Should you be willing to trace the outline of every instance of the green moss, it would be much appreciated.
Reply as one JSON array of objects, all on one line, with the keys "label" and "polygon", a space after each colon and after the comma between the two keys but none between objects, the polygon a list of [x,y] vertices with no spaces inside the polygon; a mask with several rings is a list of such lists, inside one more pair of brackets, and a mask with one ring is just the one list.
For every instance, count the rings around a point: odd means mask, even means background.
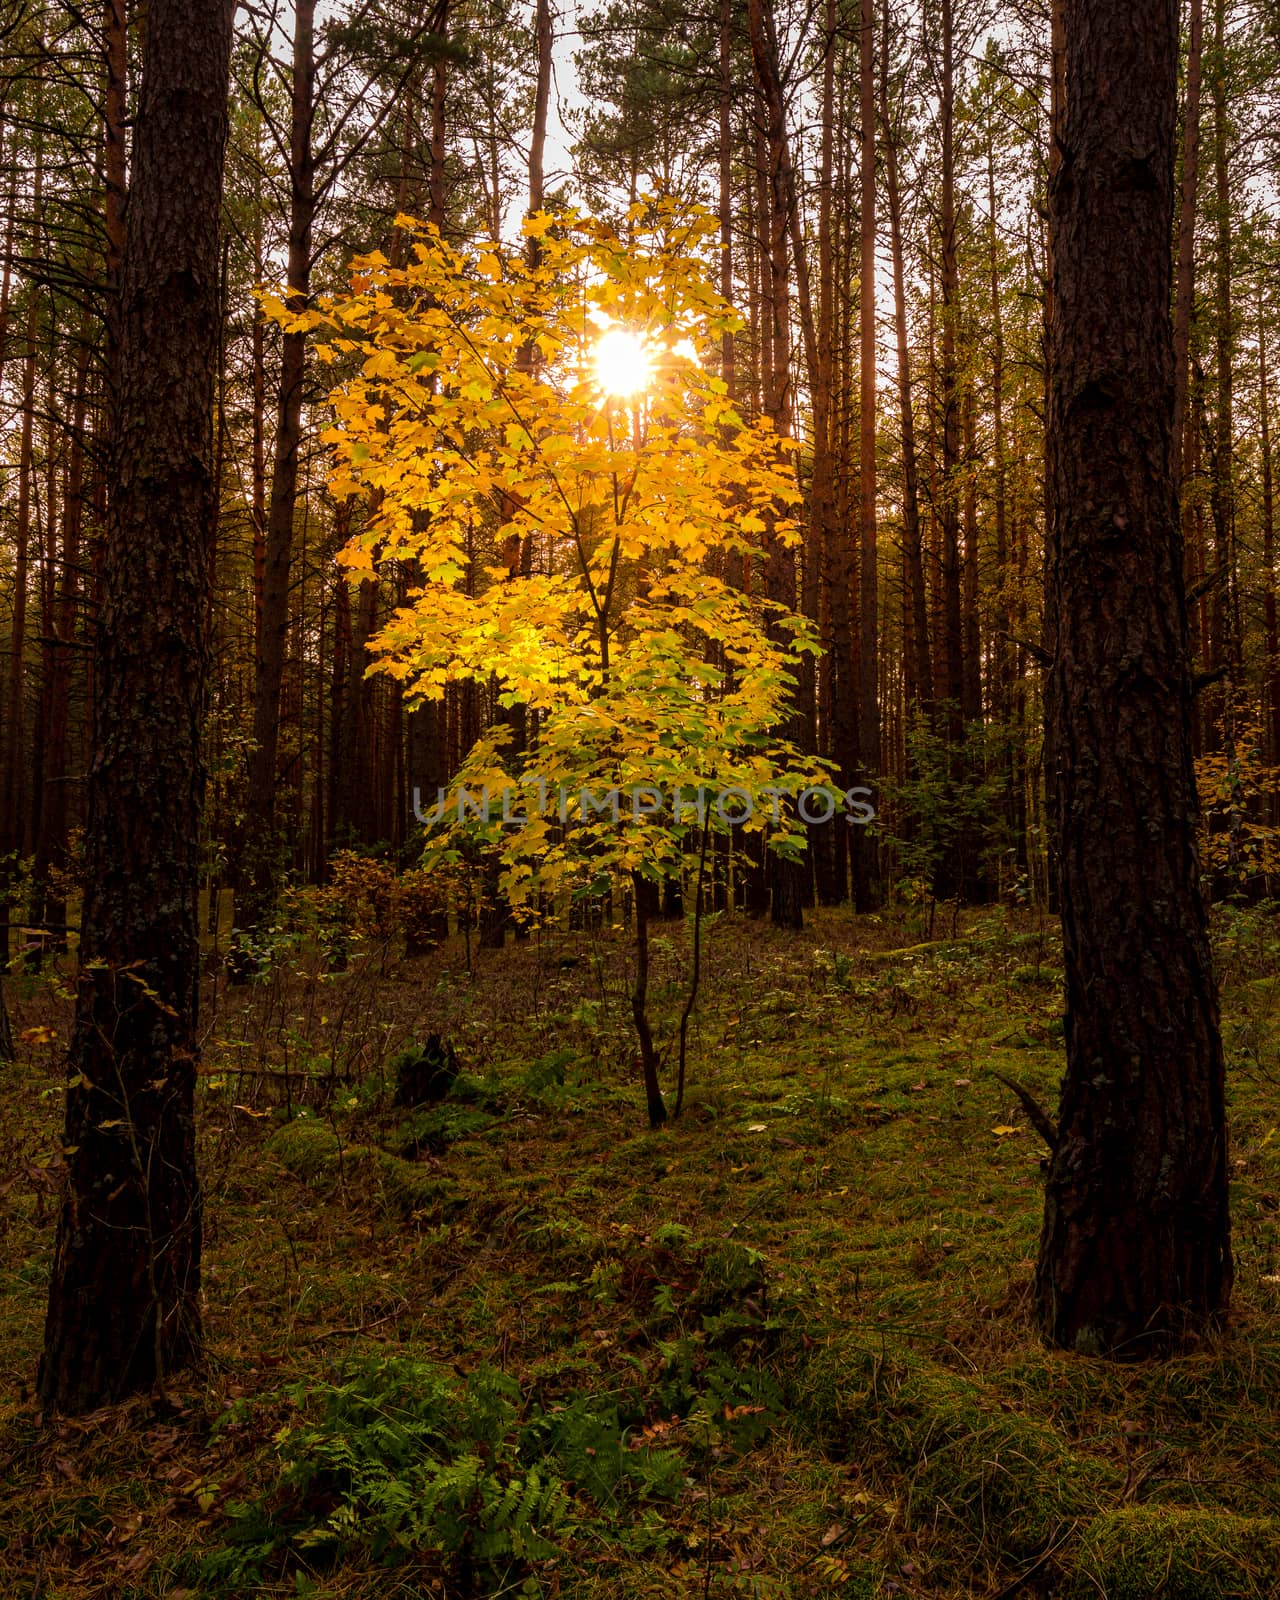
[{"label": "green moss", "polygon": [[1266,1600],[1275,1594],[1276,1575],[1280,1568],[1280,1520],[1234,1516],[1217,1510],[1173,1510],[1149,1505],[1113,1510],[1097,1517],[1089,1526],[1074,1554],[1066,1592],[1071,1600],[1087,1600],[1104,1593],[1109,1600],[1251,1600]]},{"label": "green moss", "polygon": [[430,1221],[439,1221],[464,1209],[469,1198],[455,1179],[441,1176],[431,1169],[399,1158],[384,1151],[378,1151],[377,1169],[382,1181],[384,1195],[396,1207],[406,1214],[418,1214]]},{"label": "green moss", "polygon": [[1015,1561],[1040,1554],[1069,1523],[1091,1517],[1120,1491],[1121,1479],[1112,1465],[1074,1449],[1048,1423],[1004,1410],[994,1389],[958,1375],[912,1351],[875,1345],[863,1334],[837,1338],[807,1364],[795,1383],[795,1403],[829,1449],[859,1460],[878,1459],[887,1474],[908,1476],[911,1521],[920,1527],[951,1521],[963,1533]]},{"label": "green moss", "polygon": [[274,1132],[267,1141],[267,1148],[295,1177],[310,1182],[337,1174],[340,1154],[344,1163],[365,1159],[368,1153],[364,1146],[344,1147],[336,1134],[328,1125],[310,1117],[300,1117],[285,1124]]}]

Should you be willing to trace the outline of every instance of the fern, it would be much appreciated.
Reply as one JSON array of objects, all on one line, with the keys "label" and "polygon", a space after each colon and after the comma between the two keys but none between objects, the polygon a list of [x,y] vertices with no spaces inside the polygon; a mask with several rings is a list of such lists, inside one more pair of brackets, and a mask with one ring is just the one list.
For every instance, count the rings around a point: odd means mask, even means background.
[{"label": "fern", "polygon": [[349,1363],[338,1382],[294,1386],[287,1391],[301,1419],[274,1437],[280,1468],[274,1493],[251,1504],[232,1507],[226,1545],[205,1558],[197,1574],[211,1593],[241,1594],[305,1553],[308,1566],[354,1558],[388,1565],[427,1558],[465,1584],[485,1580],[500,1588],[522,1582],[537,1587],[529,1566],[554,1556],[571,1532],[656,1550],[668,1539],[660,1519],[645,1510],[628,1529],[619,1514],[626,1505],[676,1498],[685,1483],[685,1461],[676,1451],[629,1447],[617,1407],[586,1396],[523,1421],[519,1385],[498,1370],[482,1367],[460,1384],[451,1374],[401,1356]]},{"label": "fern", "polygon": [[229,1546],[208,1556],[200,1572],[207,1581],[235,1593],[287,1559],[290,1550],[306,1552],[309,1561],[359,1554],[381,1564],[436,1555],[444,1568],[490,1569],[495,1579],[556,1552],[552,1536],[571,1520],[572,1502],[560,1477],[540,1465],[523,1466],[518,1453],[519,1388],[502,1373],[482,1368],[460,1389],[452,1379],[422,1363],[393,1357],[351,1364],[341,1383],[289,1389],[294,1405],[318,1418],[281,1431],[274,1442],[283,1468],[272,1501],[233,1508]]}]

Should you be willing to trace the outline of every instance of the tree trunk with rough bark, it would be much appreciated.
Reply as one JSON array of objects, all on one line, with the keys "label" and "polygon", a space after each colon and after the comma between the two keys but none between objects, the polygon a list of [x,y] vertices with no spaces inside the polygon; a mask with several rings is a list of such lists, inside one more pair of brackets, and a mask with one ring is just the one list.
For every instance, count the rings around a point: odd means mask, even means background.
[{"label": "tree trunk with rough bark", "polygon": [[[763,270],[769,280],[764,304],[772,362],[762,408],[780,437],[789,437],[793,423],[793,402],[789,352],[789,282],[787,248],[790,207],[790,172],[787,148],[785,99],[780,75],[771,0],[749,0],[750,41],[764,120],[764,158],[761,234],[766,246]],[[808,876],[803,864],[775,856],[770,861],[771,919],[776,925],[800,929]],[[769,600],[794,610],[797,597],[795,552],[770,532],[766,535],[765,588]],[[806,720],[803,705],[795,705],[784,734],[799,743],[804,741]]]},{"label": "tree trunk with rough bark", "polygon": [[[859,593],[858,748],[861,783],[873,786],[880,770],[881,723],[878,660],[879,645],[877,489],[876,433],[877,429],[877,337],[875,279],[876,251],[876,69],[874,0],[861,0],[859,43],[861,138],[860,142],[859,413]],[[880,902],[878,854],[874,838],[862,827],[854,836],[854,884],[857,909],[867,913]]]},{"label": "tree trunk with rough bark", "polygon": [[1222,1319],[1231,1286],[1223,1051],[1196,852],[1197,800],[1191,750],[1191,683],[1181,545],[1171,461],[1174,369],[1170,305],[1178,39],[1177,0],[1065,0],[1066,88],[1061,163],[1050,186],[1054,316],[1050,326],[1048,600],[1054,649],[1046,689],[1066,983],[1066,1062],[1057,1143],[1049,1170],[1036,1290],[1041,1327],[1050,1342],[1082,1352],[1130,1358],[1172,1349]]},{"label": "tree trunk with rough bark", "polygon": [[889,10],[885,0],[881,49],[881,118],[884,142],[886,199],[889,213],[903,466],[904,678],[907,711],[931,708],[934,696],[927,601],[923,557],[909,335],[906,306],[906,280],[897,157],[898,137],[892,125],[889,87]]},{"label": "tree trunk with rough bark", "polygon": [[949,737],[958,741],[963,732],[963,671],[962,569],[960,535],[960,480],[961,416],[957,345],[959,308],[959,272],[955,183],[955,86],[952,0],[941,0],[942,68],[939,104],[941,125],[940,268],[941,310],[941,354],[940,393],[942,448],[940,508],[943,674],[939,697],[947,703],[946,725]]},{"label": "tree trunk with rough bark", "polygon": [[[282,334],[274,457],[266,526],[253,701],[253,746],[250,763],[242,858],[238,869],[236,926],[250,935],[268,919],[274,904],[279,863],[276,833],[276,793],[282,688],[289,621],[294,528],[297,504],[307,336],[303,331]],[[314,36],[315,0],[295,0],[289,149],[290,209],[286,266],[289,309],[300,312],[306,308],[310,292],[313,230],[317,205],[313,143],[315,63]],[[230,965],[232,978],[246,979],[254,965],[243,954]]]},{"label": "tree trunk with rough bark", "polygon": [[218,242],[233,11],[230,0],[151,0],[121,278],[120,361],[101,609],[97,620],[93,759],[89,776],[80,965],[66,1114],[67,1192],[59,1224],[38,1390],[47,1407],[77,1413],[165,1383],[168,1374],[200,1354],[201,1196],[195,1169],[193,1102],[197,1060],[199,838],[204,782],[201,737],[208,663],[209,546],[218,514],[212,424],[220,315]]},{"label": "tree trunk with rough bark", "polygon": [[1174,482],[1181,485],[1184,437],[1190,365],[1190,335],[1194,298],[1195,268],[1195,232],[1197,212],[1203,21],[1203,0],[1190,0],[1188,45],[1184,101],[1181,188],[1178,224],[1178,251],[1174,317],[1175,395],[1172,445]]}]

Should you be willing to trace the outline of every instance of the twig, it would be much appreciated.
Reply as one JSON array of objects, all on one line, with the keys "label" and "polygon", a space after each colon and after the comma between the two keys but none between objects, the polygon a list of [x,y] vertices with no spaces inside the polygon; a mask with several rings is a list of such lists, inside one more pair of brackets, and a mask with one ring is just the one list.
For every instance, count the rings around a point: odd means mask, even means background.
[{"label": "twig", "polygon": [[411,1308],[407,1304],[396,1310],[361,1325],[331,1328],[314,1335],[304,1342],[311,1344],[317,1343],[329,1338],[339,1336],[356,1336],[367,1332],[372,1329],[403,1316]]}]

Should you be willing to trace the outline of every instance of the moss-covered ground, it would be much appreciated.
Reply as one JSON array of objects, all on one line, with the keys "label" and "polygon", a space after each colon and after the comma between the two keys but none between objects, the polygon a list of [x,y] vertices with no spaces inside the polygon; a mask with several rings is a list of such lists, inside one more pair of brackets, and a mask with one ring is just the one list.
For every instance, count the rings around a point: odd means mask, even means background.
[{"label": "moss-covered ground", "polygon": [[[3,1071],[0,1144],[0,1594],[53,1600],[242,1594],[371,1597],[523,1594],[621,1600],[663,1596],[1060,1596],[1091,1600],[1265,1600],[1280,1589],[1280,920],[1258,911],[1220,914],[1216,931],[1229,1062],[1236,1283],[1230,1328],[1210,1345],[1164,1364],[1118,1365],[1049,1353],[1036,1338],[1029,1297],[1040,1219],[1042,1145],[999,1072],[1053,1106],[1062,1065],[1060,975],[1052,923],[993,909],[964,915],[952,940],[926,943],[905,920],[819,913],[800,937],[730,918],[709,922],[682,1118],[655,1134],[644,1126],[626,989],[629,948],[624,934],[559,934],[478,953],[459,940],[415,961],[365,949],[344,975],[322,976],[306,950],[282,953],[270,978],[246,990],[209,989],[201,1099],[208,1369],[173,1379],[167,1396],[48,1425],[31,1400],[56,1212],[61,1067],[70,1011],[65,979],[52,970],[8,982],[21,1060]],[[414,1114],[393,1104],[396,1053],[436,1032],[453,1039],[464,1072],[447,1101]],[[655,930],[654,1010],[669,1037],[681,1007],[690,929],[673,922]]]}]

